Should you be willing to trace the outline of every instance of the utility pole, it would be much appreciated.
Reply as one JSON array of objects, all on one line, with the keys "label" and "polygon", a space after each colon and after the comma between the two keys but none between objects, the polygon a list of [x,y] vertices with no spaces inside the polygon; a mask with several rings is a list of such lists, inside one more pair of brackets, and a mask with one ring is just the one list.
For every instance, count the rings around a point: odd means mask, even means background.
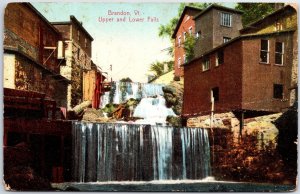
[{"label": "utility pole", "polygon": [[111,77],[111,83],[112,81],[112,64],[110,64]]}]

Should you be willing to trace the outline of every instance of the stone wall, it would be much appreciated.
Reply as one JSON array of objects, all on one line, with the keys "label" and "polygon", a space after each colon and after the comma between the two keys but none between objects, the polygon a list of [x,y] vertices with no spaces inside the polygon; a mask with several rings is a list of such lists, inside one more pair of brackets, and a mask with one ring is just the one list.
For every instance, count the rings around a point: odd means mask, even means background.
[{"label": "stone wall", "polygon": [[[278,119],[283,113],[276,113],[278,114],[273,114],[262,116],[244,119],[244,125],[242,131],[242,136],[255,135],[257,139],[257,146],[261,148],[261,145],[268,145],[270,142],[276,145],[276,138],[278,134],[278,130],[274,124],[274,121]],[[240,122],[236,116],[231,112],[223,113],[214,114],[212,125],[211,127],[211,115],[205,115],[197,117],[189,118],[187,121],[187,126],[189,127],[212,128],[224,129],[232,133],[234,142],[238,142],[240,135]]]},{"label": "stone wall", "polygon": [[81,48],[76,42],[72,41],[64,41],[67,45],[65,53],[66,61],[66,65],[61,67],[60,71],[62,75],[68,79],[72,82],[68,88],[68,95],[67,99],[68,109],[69,109],[75,106],[81,102],[82,102],[83,98],[83,72],[86,71],[90,71],[91,69],[91,59]]}]

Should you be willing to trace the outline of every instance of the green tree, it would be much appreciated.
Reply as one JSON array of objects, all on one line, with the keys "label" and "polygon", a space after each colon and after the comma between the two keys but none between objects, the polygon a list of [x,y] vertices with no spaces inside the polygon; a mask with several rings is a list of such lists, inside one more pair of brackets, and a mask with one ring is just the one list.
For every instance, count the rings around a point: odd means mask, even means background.
[{"label": "green tree", "polygon": [[154,72],[156,77],[157,77],[163,74],[164,72],[164,64],[160,62],[157,61],[153,63],[150,65],[150,71],[153,71]]},{"label": "green tree", "polygon": [[120,82],[132,82],[132,80],[128,77],[120,79]]},{"label": "green tree", "polygon": [[195,41],[196,43],[195,37],[189,34],[186,37],[185,41],[184,41],[183,46],[185,53],[185,55],[186,59],[185,59],[187,62],[194,58],[194,53]]},{"label": "green tree", "polygon": [[253,22],[257,21],[257,20],[261,19],[267,15],[275,11],[277,6],[278,7],[283,3],[279,4],[281,3],[237,3],[237,5],[235,8],[244,12],[242,16],[242,20],[243,26],[246,26]]},{"label": "green tree", "polygon": [[156,62],[151,64],[150,67],[150,69],[149,70],[154,72],[156,77],[160,76],[165,73],[165,64],[168,68],[168,71],[171,71],[172,70],[174,65],[174,61],[172,60],[168,61],[160,62],[156,61]]}]

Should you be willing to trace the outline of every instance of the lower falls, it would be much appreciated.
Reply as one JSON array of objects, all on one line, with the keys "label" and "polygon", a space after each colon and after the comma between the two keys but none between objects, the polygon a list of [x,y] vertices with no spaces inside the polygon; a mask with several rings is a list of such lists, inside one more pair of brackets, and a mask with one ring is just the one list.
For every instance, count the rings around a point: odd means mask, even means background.
[{"label": "lower falls", "polygon": [[133,181],[170,180],[196,180],[203,179],[211,175],[210,164],[210,149],[207,129],[195,128],[177,128],[166,125],[166,117],[175,115],[173,111],[165,106],[165,100],[163,97],[163,85],[117,82],[113,82],[111,92],[102,96],[103,103],[102,107],[109,102],[118,104],[132,98],[141,100],[135,109],[133,115],[144,118],[133,124],[125,123],[91,123],[80,121],[74,121],[72,125],[73,145],[73,167],[72,172],[74,181],[80,182]]},{"label": "lower falls", "polygon": [[134,124],[120,124],[73,122],[73,179],[77,182],[87,182],[124,181],[140,181],[163,180],[197,180],[202,179],[211,175],[210,164],[210,150],[207,130],[198,128],[176,128],[165,126],[158,126]]}]

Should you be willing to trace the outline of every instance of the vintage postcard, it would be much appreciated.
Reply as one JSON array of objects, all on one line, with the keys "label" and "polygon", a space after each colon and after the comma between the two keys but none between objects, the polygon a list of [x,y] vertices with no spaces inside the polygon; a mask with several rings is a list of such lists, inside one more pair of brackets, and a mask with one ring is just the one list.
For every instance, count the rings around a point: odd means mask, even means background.
[{"label": "vintage postcard", "polygon": [[298,5],[294,3],[188,2],[105,3],[101,2],[12,2],[7,4],[4,12],[3,41],[3,79],[4,93],[3,161],[4,167],[3,184],[6,191],[114,191],[127,192],[131,191],[186,192],[291,192],[297,190],[298,94]]}]

